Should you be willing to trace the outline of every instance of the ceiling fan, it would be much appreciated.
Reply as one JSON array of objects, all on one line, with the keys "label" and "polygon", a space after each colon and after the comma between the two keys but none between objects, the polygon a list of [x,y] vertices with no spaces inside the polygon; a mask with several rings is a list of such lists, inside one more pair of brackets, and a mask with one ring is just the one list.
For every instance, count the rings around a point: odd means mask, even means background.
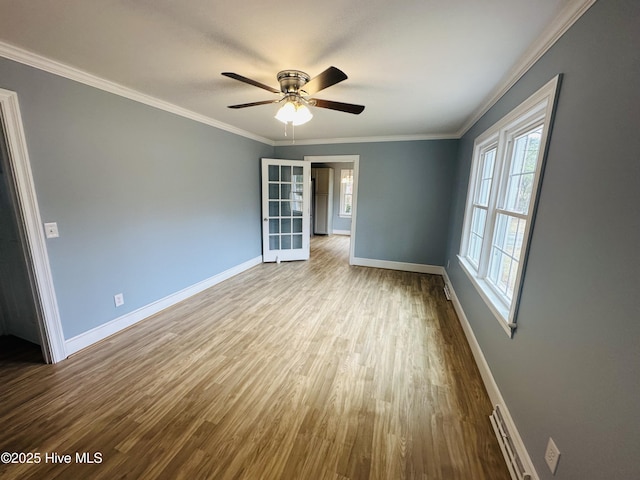
[{"label": "ceiling fan", "polygon": [[277,74],[277,79],[280,85],[280,90],[232,72],[221,72],[224,76],[261,88],[270,92],[283,95],[278,100],[269,100],[228,106],[228,108],[237,109],[275,103],[283,103],[275,117],[286,124],[300,125],[310,120],[313,116],[308,107],[317,107],[355,114],[359,114],[366,108],[361,105],[311,98],[315,94],[348,78],[346,74],[337,68],[332,66],[313,78],[304,72],[296,70],[283,70]]}]

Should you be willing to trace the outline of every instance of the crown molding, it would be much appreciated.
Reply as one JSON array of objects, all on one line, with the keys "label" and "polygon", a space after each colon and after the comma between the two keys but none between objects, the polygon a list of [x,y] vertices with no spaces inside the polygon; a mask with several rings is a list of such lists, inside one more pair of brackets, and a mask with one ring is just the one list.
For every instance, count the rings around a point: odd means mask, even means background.
[{"label": "crown molding", "polygon": [[84,71],[42,56],[15,46],[0,41],[0,56],[34,68],[48,72],[116,95],[171,113],[235,134],[269,145],[273,147],[275,143],[271,140],[187,109],[129,88],[120,84],[104,79]]},{"label": "crown molding", "polygon": [[406,135],[384,136],[360,137],[331,138],[321,139],[313,139],[289,141],[274,141],[275,146],[310,145],[338,144],[353,143],[366,143],[389,142],[417,141],[428,140],[433,140],[456,139],[460,138],[458,133],[452,134],[426,134]]},{"label": "crown molding", "polygon": [[497,102],[558,40],[597,0],[573,0],[567,4],[548,26],[538,38],[528,49],[517,64],[511,69],[504,79],[485,101],[468,119],[457,133],[457,137],[461,138],[490,108],[494,106]]}]

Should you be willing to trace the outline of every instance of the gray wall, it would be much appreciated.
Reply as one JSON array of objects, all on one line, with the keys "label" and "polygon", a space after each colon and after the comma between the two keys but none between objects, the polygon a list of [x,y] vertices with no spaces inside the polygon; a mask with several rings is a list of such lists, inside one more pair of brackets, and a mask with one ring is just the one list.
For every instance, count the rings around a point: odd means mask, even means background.
[{"label": "gray wall", "polygon": [[[451,265],[449,275],[499,387],[542,479],[571,480],[640,478],[640,302],[638,296],[640,289],[640,134],[640,3],[635,0],[599,0],[557,43],[461,140],[448,254]],[[523,287],[517,333],[509,340],[457,264],[472,151],[474,138],[557,74],[564,72]],[[553,437],[562,454],[556,475],[552,477],[543,459],[548,436]]]},{"label": "gray wall", "polygon": [[[53,75],[0,58],[0,87],[18,93],[39,205],[43,222],[58,222],[60,238],[48,240],[47,245],[65,339],[70,338],[237,265],[261,254],[260,189],[260,157],[273,155],[273,147],[232,134]],[[112,295],[124,293],[125,305],[115,309]]]},{"label": "gray wall", "polygon": [[301,159],[306,155],[360,155],[357,204],[355,257],[431,265],[444,265],[452,186],[458,144],[457,140],[341,144],[331,145],[300,145],[275,147],[276,158]]}]

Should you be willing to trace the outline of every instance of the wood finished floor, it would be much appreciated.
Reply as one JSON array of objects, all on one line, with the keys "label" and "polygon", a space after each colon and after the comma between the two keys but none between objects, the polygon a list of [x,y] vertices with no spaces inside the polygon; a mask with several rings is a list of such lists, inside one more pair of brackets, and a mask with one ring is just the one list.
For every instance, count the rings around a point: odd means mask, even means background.
[{"label": "wood finished floor", "polygon": [[[0,451],[41,453],[41,464],[0,465],[1,479],[287,479],[379,479],[506,480],[510,479],[488,419],[491,406],[454,311],[442,292],[442,279],[436,276],[348,266],[348,237],[315,237],[311,261],[260,265],[132,327],[55,365],[34,364],[34,357],[0,361]],[[44,454],[54,452],[75,456],[75,452],[101,453],[101,464],[45,464]]]}]

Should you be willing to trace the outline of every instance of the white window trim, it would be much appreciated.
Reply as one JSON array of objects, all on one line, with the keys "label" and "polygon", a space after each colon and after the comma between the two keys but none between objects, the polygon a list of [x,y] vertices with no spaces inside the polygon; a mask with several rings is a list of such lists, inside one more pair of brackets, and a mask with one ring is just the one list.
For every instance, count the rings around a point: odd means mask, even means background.
[{"label": "white window trim", "polygon": [[[475,139],[472,164],[465,207],[462,238],[458,260],[463,270],[509,337],[511,338],[516,327],[516,316],[520,297],[530,238],[537,205],[538,193],[546,159],[546,148],[560,79],[558,75],[491,127]],[[480,257],[480,268],[476,267],[467,257],[472,217],[472,208],[481,154],[497,143],[497,150],[494,171],[500,173],[510,151],[509,139],[518,135],[523,129],[527,130],[540,123],[544,124],[541,139],[537,165],[528,212],[524,216],[527,220],[515,282],[515,286],[511,303],[486,280],[491,241],[484,241]],[[495,173],[492,189],[497,191],[490,195],[485,232],[490,232],[493,236],[496,212],[500,211],[497,204],[500,193],[505,187],[506,175]]]}]

